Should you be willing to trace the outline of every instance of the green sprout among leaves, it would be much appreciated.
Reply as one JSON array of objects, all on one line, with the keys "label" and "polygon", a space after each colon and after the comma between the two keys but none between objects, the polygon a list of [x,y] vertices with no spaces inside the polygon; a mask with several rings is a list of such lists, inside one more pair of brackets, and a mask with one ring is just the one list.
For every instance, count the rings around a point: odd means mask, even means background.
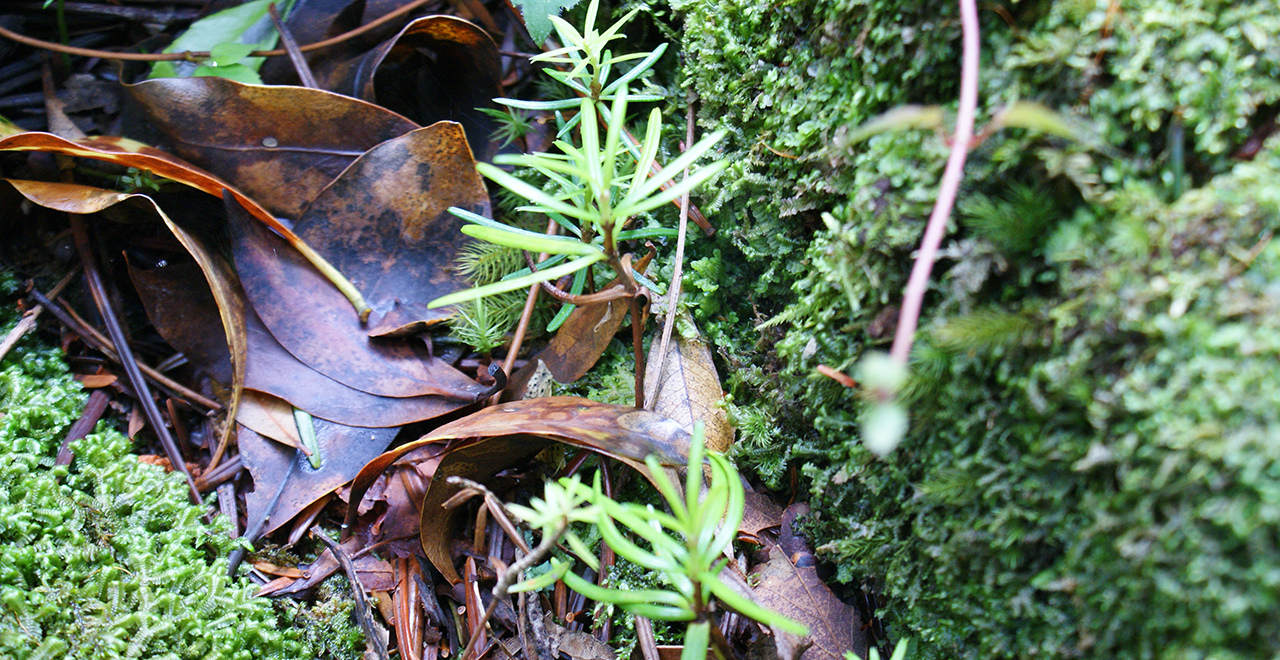
[{"label": "green sprout among leaves", "polygon": [[[622,131],[628,102],[658,100],[657,95],[629,95],[628,84],[649,70],[666,49],[615,57],[606,47],[610,41],[621,37],[619,30],[637,11],[632,12],[602,33],[593,29],[599,2],[594,0],[587,10],[586,29],[581,33],[559,17],[550,17],[566,47],[537,56],[532,60],[567,66],[569,71],[547,70],[548,75],[583,96],[579,99],[539,102],[497,99],[499,103],[513,108],[538,111],[578,111],[561,125],[560,138],[554,144],[560,153],[539,153],[497,157],[494,163],[534,169],[554,184],[552,193],[524,181],[494,165],[479,163],[478,172],[531,203],[520,210],[545,214],[559,224],[571,236],[551,236],[516,228],[455,207],[449,210],[471,224],[461,230],[466,234],[488,242],[553,255],[536,270],[525,269],[504,280],[437,298],[430,307],[449,305],[556,280],[602,261],[608,263],[622,283],[594,297],[590,301],[634,297],[642,293],[636,277],[619,248],[620,241],[648,238],[670,232],[624,229],[635,216],[668,203],[715,176],[728,165],[722,161],[707,165],[664,190],[677,174],[701,158],[724,136],[721,131],[705,137],[652,177],[647,176],[656,160],[662,125],[660,111],[651,111],[642,144],[633,144]],[[560,299],[581,305],[584,278],[577,276],[573,289]],[[609,77],[622,63],[639,60],[630,70],[609,83]],[[570,135],[576,127],[581,144],[574,144]]]},{"label": "green sprout among leaves", "polygon": [[[749,618],[800,635],[808,635],[806,626],[763,608],[725,583],[719,576],[729,562],[727,554],[745,510],[745,494],[737,472],[725,457],[704,450],[702,424],[697,424],[691,445],[687,475],[683,495],[669,478],[655,457],[646,460],[650,474],[670,509],[670,513],[639,504],[617,502],[604,494],[598,473],[593,487],[586,486],[575,477],[548,483],[543,499],[533,499],[530,506],[508,505],[509,510],[545,535],[565,540],[573,554],[595,570],[600,570],[597,559],[570,527],[575,522],[596,525],[604,541],[618,555],[660,576],[669,585],[667,589],[620,590],[595,585],[570,570],[572,562],[554,556],[550,561],[553,570],[515,585],[511,592],[538,590],[563,579],[567,587],[599,603],[611,603],[633,614],[659,620],[688,622],[681,660],[704,660],[710,648],[727,657],[733,657],[711,640],[724,638],[712,634],[712,604],[716,601]],[[703,470],[704,454],[710,465],[711,481],[704,493]],[[644,541],[644,545],[631,540],[632,536]]]}]

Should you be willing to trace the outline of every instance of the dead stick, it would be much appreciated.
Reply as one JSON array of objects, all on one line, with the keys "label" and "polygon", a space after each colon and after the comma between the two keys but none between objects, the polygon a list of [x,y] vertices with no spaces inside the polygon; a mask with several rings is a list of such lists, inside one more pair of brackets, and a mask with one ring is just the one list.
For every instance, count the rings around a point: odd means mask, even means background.
[{"label": "dead stick", "polygon": [[77,249],[90,290],[119,356],[127,377],[136,394],[145,414],[173,467],[183,475],[188,485],[192,501],[197,504],[202,503],[198,489],[184,462],[183,458],[158,409],[146,381],[134,359],[123,330],[112,308],[96,262],[83,219],[77,214],[68,214]]},{"label": "dead stick", "polygon": [[269,14],[272,22],[280,36],[283,45],[299,77],[300,81],[304,87],[315,89],[319,87],[297,43],[292,34],[284,25],[274,2],[268,5]]},{"label": "dead stick", "polygon": [[389,660],[389,655],[385,643],[373,624],[372,619],[372,614],[367,597],[353,562],[347,554],[338,544],[317,528],[312,528],[311,533],[326,545],[342,567],[347,576],[353,591],[353,595],[356,602],[355,613],[360,624],[365,634],[367,650],[380,660]]},{"label": "dead stick", "polygon": [[641,314],[640,295],[634,295],[629,300],[629,304],[632,326],[633,348],[633,354],[635,365],[635,382],[634,386],[635,394],[634,399],[636,408],[643,409],[645,404],[644,397],[644,389],[645,369],[643,343],[643,331]]},{"label": "dead stick", "polygon": [[[39,316],[44,309],[43,305],[38,303],[35,307],[27,311],[20,320],[0,344],[0,361],[14,347],[21,338],[35,326]],[[76,271],[72,270],[65,275],[55,286],[50,295],[55,297],[72,279]]]},{"label": "dead stick", "polygon": [[[675,259],[672,278],[668,293],[667,311],[656,361],[655,379],[659,383],[662,377],[679,301],[682,285],[682,269],[689,214],[689,192],[687,191],[680,197],[680,209],[678,234]],[[687,114],[686,147],[693,144],[694,136],[694,111],[692,91],[687,95],[688,105]],[[656,385],[651,396],[641,404],[646,410],[653,411],[656,405],[658,388]],[[685,178],[690,174],[687,167],[684,171]]]}]

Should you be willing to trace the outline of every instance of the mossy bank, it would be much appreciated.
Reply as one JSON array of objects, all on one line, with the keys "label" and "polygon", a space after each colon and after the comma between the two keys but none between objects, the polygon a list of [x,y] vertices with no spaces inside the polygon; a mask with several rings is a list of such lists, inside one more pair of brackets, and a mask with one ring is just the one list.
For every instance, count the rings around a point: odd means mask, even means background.
[{"label": "mossy bank", "polygon": [[[28,336],[0,364],[0,606],[0,658],[24,659],[188,658],[238,660],[273,658],[357,657],[363,645],[347,610],[321,612],[297,605],[274,607],[271,601],[253,597],[255,584],[227,579],[226,556],[236,542],[229,537],[224,518],[209,526],[201,520],[203,508],[188,503],[186,485],[178,475],[138,462],[129,439],[102,422],[93,434],[73,444],[76,457],[72,466],[54,466],[54,457],[66,429],[79,415],[87,395],[69,374],[60,353]],[[10,307],[0,314],[0,327],[5,335],[16,321]],[[16,286],[11,276],[0,274],[1,295],[9,296]]]},{"label": "mossy bank", "polygon": [[915,637],[921,657],[1270,658],[1280,651],[1280,380],[1274,373],[1280,345],[1280,246],[1270,240],[1280,221],[1280,144],[1263,142],[1280,106],[1280,16],[1273,2],[1025,2],[983,6],[980,122],[1016,99],[1040,103],[1080,126],[1078,141],[1013,129],[992,133],[971,153],[959,206],[929,293],[907,393],[912,427],[898,452],[878,460],[859,443],[859,396],[814,370],[820,364],[851,372],[867,350],[887,350],[911,259],[933,201],[948,145],[932,131],[906,131],[850,142],[853,127],[906,103],[953,107],[958,93],[960,29],[955,2],[673,0],[674,20],[683,21],[684,82],[697,94],[701,129],[729,129],[733,170],[702,207],[721,230],[716,240],[697,243],[687,284],[698,318],[719,347],[740,428],[737,456],[772,487],[797,486],[814,498],[807,528],[842,580],[877,591],[892,635]]}]

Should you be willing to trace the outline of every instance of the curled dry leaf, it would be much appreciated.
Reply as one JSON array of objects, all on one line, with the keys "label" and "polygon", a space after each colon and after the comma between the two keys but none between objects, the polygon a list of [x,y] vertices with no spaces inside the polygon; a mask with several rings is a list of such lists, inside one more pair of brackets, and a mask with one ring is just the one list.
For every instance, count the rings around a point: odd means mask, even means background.
[{"label": "curled dry leaf", "polygon": [[[460,579],[448,551],[457,509],[444,510],[442,505],[459,490],[446,479],[453,475],[480,481],[531,457],[553,441],[595,451],[624,462],[648,477],[644,459],[652,454],[664,465],[681,465],[686,462],[690,436],[677,424],[658,415],[631,407],[600,403],[575,397],[551,397],[499,404],[442,426],[421,439],[381,455],[362,470],[352,484],[352,500],[358,500],[385,468],[401,456],[424,445],[443,440],[455,441],[437,467],[422,507],[422,542],[428,557],[443,575],[456,584]],[[346,525],[354,524],[355,510],[348,509]]]},{"label": "curled dry leaf", "polygon": [[155,148],[130,139],[108,136],[97,136],[74,140],[67,140],[48,133],[34,132],[23,132],[0,137],[0,151],[28,151],[54,153],[103,161],[147,171],[215,196],[233,198],[244,210],[246,215],[271,228],[294,250],[313,265],[362,314],[364,304],[359,293],[347,280],[268,211],[228,183],[205,171]]},{"label": "curled dry leaf", "polygon": [[152,324],[166,342],[180,352],[192,363],[221,383],[229,385],[233,378],[232,358],[224,334],[209,331],[210,325],[218,323],[219,315],[217,304],[199,267],[194,263],[169,263],[164,266],[146,269],[138,268],[131,259],[128,264],[129,275]]},{"label": "curled dry leaf", "polygon": [[383,106],[423,125],[445,120],[460,123],[472,145],[476,145],[476,159],[487,160],[493,120],[476,108],[497,107],[492,99],[503,95],[501,58],[496,45],[484,30],[468,21],[452,16],[439,15],[422,17],[411,22],[393,37],[363,52],[340,54],[317,61],[312,70],[320,87]]},{"label": "curled dry leaf", "polygon": [[[186,300],[172,300],[174,304],[195,302],[195,298],[204,298],[203,292],[208,291],[216,305],[216,321],[210,320],[205,327],[221,322],[232,368],[230,401],[227,406],[228,416],[222,431],[218,449],[215,453],[211,465],[218,462],[234,428],[232,423],[243,387],[247,346],[245,326],[245,306],[236,275],[220,251],[209,246],[203,239],[174,222],[151,198],[144,195],[128,194],[76,184],[5,180],[27,199],[41,206],[71,213],[86,214],[100,212],[128,199],[139,199],[150,205],[166,226],[194,259],[204,277],[204,288],[194,279],[186,280],[194,289]],[[202,346],[215,353],[217,346],[202,342]],[[189,314],[200,313],[198,308]]]},{"label": "curled dry leaf", "polygon": [[[690,431],[698,420],[705,424],[705,443],[709,450],[723,453],[729,449],[733,440],[733,428],[729,423],[724,409],[716,405],[723,397],[719,379],[709,348],[704,341],[687,339],[675,332],[662,361],[662,374],[656,373],[660,338],[655,336],[649,351],[649,366],[645,374],[645,401],[657,398],[653,411],[676,421]],[[686,319],[691,326],[692,320]]]},{"label": "curled dry leaf", "polygon": [[417,129],[419,125],[394,112],[348,96],[299,87],[248,85],[217,77],[161,78],[124,86],[128,94],[144,112],[152,130],[145,136],[157,145],[232,182],[276,215],[297,219],[309,203],[353,161],[378,144]]}]

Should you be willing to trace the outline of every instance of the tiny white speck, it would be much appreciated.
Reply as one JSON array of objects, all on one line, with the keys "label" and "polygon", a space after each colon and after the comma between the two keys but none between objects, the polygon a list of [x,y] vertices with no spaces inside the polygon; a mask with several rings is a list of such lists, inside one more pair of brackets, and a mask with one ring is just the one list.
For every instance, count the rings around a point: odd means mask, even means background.
[{"label": "tiny white speck", "polygon": [[273,148],[277,147],[279,143],[274,137],[267,137],[262,140],[262,146],[269,148]]}]

